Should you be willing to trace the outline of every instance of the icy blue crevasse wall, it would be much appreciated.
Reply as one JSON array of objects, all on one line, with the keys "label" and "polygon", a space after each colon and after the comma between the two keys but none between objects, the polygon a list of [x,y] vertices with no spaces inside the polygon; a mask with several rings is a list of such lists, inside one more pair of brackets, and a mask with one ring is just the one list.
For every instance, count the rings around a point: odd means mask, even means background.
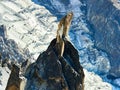
[{"label": "icy blue crevasse wall", "polygon": [[95,46],[100,49],[104,50],[108,54],[111,66],[111,68],[109,74],[117,78],[119,78],[120,76],[120,9],[119,9],[112,4],[114,3],[110,1],[112,0],[86,0],[87,8],[87,18],[90,23],[90,25],[91,23],[94,29],[94,32]]},{"label": "icy blue crevasse wall", "polygon": [[81,63],[83,67],[89,69],[87,70],[98,72],[96,73],[103,74],[108,73],[108,72],[110,68],[110,64],[106,53],[101,50],[97,50],[94,46],[94,39],[92,29],[91,31],[88,29],[89,25],[87,23],[85,13],[86,15],[86,5],[80,2],[80,0],[32,0],[38,4],[45,6],[52,14],[58,17],[58,21],[68,12],[72,11],[74,14],[73,20],[72,23],[70,30],[70,38],[73,43],[75,46],[79,51]]}]

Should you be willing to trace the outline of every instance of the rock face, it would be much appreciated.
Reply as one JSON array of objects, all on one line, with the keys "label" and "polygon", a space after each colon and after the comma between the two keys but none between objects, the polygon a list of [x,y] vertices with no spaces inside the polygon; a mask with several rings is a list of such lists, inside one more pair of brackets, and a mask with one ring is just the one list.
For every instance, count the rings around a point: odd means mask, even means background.
[{"label": "rock face", "polygon": [[120,61],[120,9],[119,9],[114,6],[114,2],[111,2],[116,0],[98,0],[100,1],[96,0],[86,0],[87,8],[87,16],[88,20],[92,26],[92,29],[94,33],[95,45],[98,49],[102,49],[104,51],[108,53],[106,54],[108,54],[111,66],[111,69],[109,74],[115,77],[120,77],[120,64],[118,64]]},{"label": "rock face", "polygon": [[11,73],[8,81],[7,86],[5,90],[20,90],[20,85],[21,79],[19,77],[19,73],[20,69],[15,65],[13,65]]},{"label": "rock face", "polygon": [[66,41],[65,44],[65,49],[63,57],[59,58],[58,57],[58,48],[56,44],[56,39],[54,39],[50,44],[47,50],[41,54],[40,55],[35,63],[31,64],[28,68],[25,74],[27,81],[26,85],[25,90],[58,90],[83,90],[84,86],[83,84],[84,82],[84,74],[83,69],[80,64],[79,60],[79,56],[77,51],[69,41]]}]

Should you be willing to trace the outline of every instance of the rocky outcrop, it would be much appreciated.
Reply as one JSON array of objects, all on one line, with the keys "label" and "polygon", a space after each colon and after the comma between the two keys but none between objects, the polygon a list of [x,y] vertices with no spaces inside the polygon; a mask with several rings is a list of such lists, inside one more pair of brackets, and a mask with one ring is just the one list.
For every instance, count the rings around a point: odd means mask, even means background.
[{"label": "rocky outcrop", "polygon": [[119,9],[114,6],[114,2],[111,2],[116,0],[87,0],[86,0],[87,8],[87,18],[92,27],[92,30],[94,34],[95,43],[95,47],[104,51],[107,53],[110,61],[111,67],[109,74],[115,77],[120,77],[120,64],[118,64],[120,61],[120,40],[119,42],[120,38],[120,9]]},{"label": "rocky outcrop", "polygon": [[77,51],[74,47],[69,41],[65,41],[65,49],[63,57],[59,58],[58,57],[58,48],[56,44],[56,39],[54,39],[50,44],[47,50],[41,54],[39,56],[36,62],[30,65],[26,71],[25,75],[27,79],[27,81],[26,85],[25,90],[58,90],[83,90],[84,86],[83,84],[84,82],[84,74],[82,66],[80,65],[78,52]]},{"label": "rocky outcrop", "polygon": [[21,79],[19,77],[19,73],[20,69],[14,64],[11,71],[10,77],[9,77],[7,85],[5,90],[20,90],[20,85]]}]

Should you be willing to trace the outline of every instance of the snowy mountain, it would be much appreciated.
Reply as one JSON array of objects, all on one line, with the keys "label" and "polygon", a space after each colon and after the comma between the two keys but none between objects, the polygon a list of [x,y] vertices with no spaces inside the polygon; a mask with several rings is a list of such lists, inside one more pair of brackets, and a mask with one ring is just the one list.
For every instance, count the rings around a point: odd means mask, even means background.
[{"label": "snowy mountain", "polygon": [[39,55],[39,53],[45,50],[49,43],[51,39],[53,39],[55,36],[55,31],[57,27],[57,24],[55,23],[56,19],[56,17],[53,17],[48,10],[45,9],[45,7],[36,5],[33,3],[29,1],[25,1],[21,0],[14,1],[10,0],[12,1],[0,1],[0,8],[2,9],[0,14],[1,18],[1,25],[3,24],[6,28],[6,38],[14,40],[18,45],[18,47],[23,48],[21,49],[26,50],[28,49],[30,53],[35,57],[33,58],[37,58],[37,55]]},{"label": "snowy mountain", "polygon": [[[31,0],[1,0],[0,3],[0,25],[4,25],[6,29],[4,30],[5,34],[0,37],[4,40],[12,40],[10,44],[8,45],[13,45],[14,42],[16,47],[15,50],[18,51],[17,57],[16,54],[17,53],[12,51],[14,46],[10,47],[5,45],[7,44],[5,41],[0,41],[0,43],[3,43],[1,49],[7,51],[8,48],[11,48],[11,52],[13,52],[12,58],[8,57],[11,59],[18,60],[19,56],[21,56],[23,60],[30,58],[31,62],[34,62],[37,58],[39,54],[46,50],[50,42],[55,36],[56,33],[58,20],[64,16],[67,12],[72,10],[74,13],[74,17],[72,23],[70,34],[70,38],[72,42],[79,51],[80,59],[82,66],[90,71],[93,71],[99,74],[105,74],[109,72],[111,66],[108,57],[107,53],[100,49],[95,48],[94,45],[94,38],[92,37],[93,33],[89,28],[91,27],[87,24],[87,22],[86,17],[83,15],[87,13],[82,9],[86,8],[86,4],[81,3],[79,0],[68,0],[68,2],[64,2],[64,3],[60,0],[55,1],[49,0],[33,0],[34,2],[31,2]],[[112,90],[111,86],[107,83],[102,80],[99,76],[86,70],[84,70],[85,74],[85,90]],[[7,71],[5,70],[4,72],[4,68],[0,68],[1,72],[0,80],[2,84],[0,84],[0,90],[4,90],[4,89],[6,85],[7,81],[6,79],[6,83],[2,78],[4,78],[4,75],[8,75]],[[37,4],[33,3],[37,2]],[[41,5],[36,5],[39,4]],[[5,47],[4,49],[2,48]]]},{"label": "snowy mountain", "polygon": [[18,46],[14,40],[10,39],[9,40],[6,36],[6,27],[3,25],[1,25],[0,28],[0,51],[2,52],[0,52],[2,56],[1,57],[4,61],[4,59],[8,59],[12,61],[16,61],[17,60],[19,62],[26,60],[26,58],[30,58],[31,57],[28,50],[24,50],[19,47]]}]

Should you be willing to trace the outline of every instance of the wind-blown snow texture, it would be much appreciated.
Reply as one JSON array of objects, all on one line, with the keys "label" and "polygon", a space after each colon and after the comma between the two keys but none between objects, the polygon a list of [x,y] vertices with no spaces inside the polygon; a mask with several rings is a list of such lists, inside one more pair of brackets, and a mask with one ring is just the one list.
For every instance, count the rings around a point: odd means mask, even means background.
[{"label": "wind-blown snow texture", "polygon": [[55,32],[54,32],[57,27],[57,24],[55,23],[56,17],[51,17],[51,15],[48,10],[45,9],[45,7],[36,5],[33,3],[29,1],[18,0],[16,1],[0,1],[1,17],[1,24],[4,24],[6,26],[7,30],[6,35],[7,33],[7,38],[12,39],[18,44],[18,47],[20,47],[25,50],[28,49],[31,54],[36,58],[37,58],[37,54],[38,56],[40,52],[44,51],[47,47],[51,39],[53,39],[55,36]]},{"label": "wind-blown snow texture", "polygon": [[7,59],[14,61],[18,60],[16,61],[20,62],[26,59],[26,58],[30,58],[30,55],[28,50],[24,50],[18,47],[18,46],[15,41],[11,39],[7,39],[6,33],[6,29],[4,25],[1,25],[0,28],[0,50],[1,52],[0,53],[2,53],[2,58],[1,56],[2,60]]},{"label": "wind-blown snow texture", "polygon": [[[0,3],[0,25],[2,25],[6,26],[6,39],[11,39],[15,41],[16,44],[17,42],[18,47],[22,49],[23,50],[28,50],[30,55],[33,55],[30,57],[34,58],[31,61],[35,60],[41,52],[45,51],[50,42],[55,36],[55,35],[57,28],[57,17],[59,19],[58,20],[69,11],[73,11],[74,12],[74,16],[71,28],[70,34],[70,38],[73,43],[79,51],[81,61],[80,61],[83,66],[88,70],[96,72],[100,74],[104,74],[108,72],[110,68],[110,64],[106,53],[100,50],[97,50],[94,46],[94,41],[92,35],[93,33],[86,27],[88,26],[85,19],[84,14],[84,13],[86,13],[81,11],[81,7],[85,7],[84,6],[79,0],[67,0],[70,2],[65,2],[62,0],[39,0],[42,2],[37,2],[36,0],[32,0],[34,1],[40,4],[41,5],[37,5],[29,0],[1,0]],[[103,82],[101,78],[99,76],[95,75],[94,74],[87,71],[85,71],[86,75],[85,80],[85,90],[90,90],[89,87],[93,90],[111,90],[111,86],[107,83]],[[1,85],[1,87],[5,86],[6,81],[5,83]],[[2,76],[3,78],[3,73],[1,77],[0,75],[0,81]],[[0,90],[5,90],[3,89],[0,88]],[[45,6],[47,7],[45,9],[44,5]],[[14,55],[15,59],[17,59]],[[102,88],[99,87],[103,86],[102,87]]]}]

